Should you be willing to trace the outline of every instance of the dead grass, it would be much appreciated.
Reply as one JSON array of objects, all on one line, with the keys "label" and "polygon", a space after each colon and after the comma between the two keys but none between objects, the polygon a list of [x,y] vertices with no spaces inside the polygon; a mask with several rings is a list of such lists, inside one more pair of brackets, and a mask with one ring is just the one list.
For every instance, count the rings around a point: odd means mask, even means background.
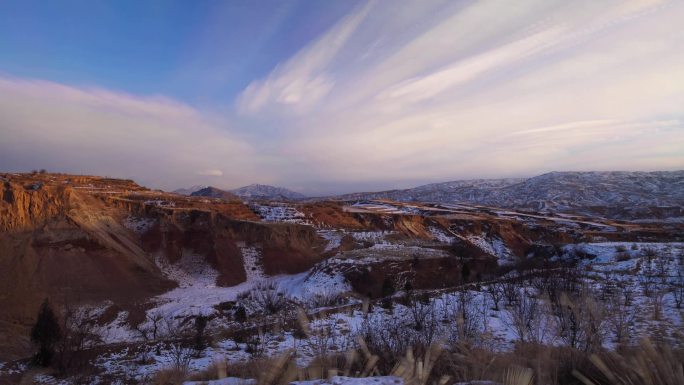
[{"label": "dead grass", "polygon": [[665,346],[656,346],[648,339],[642,339],[638,347],[619,352],[606,353],[601,355],[592,355],[590,359],[600,374],[595,374],[575,371],[574,375],[586,385],[679,385],[684,384],[684,351],[675,351]]},{"label": "dead grass", "polygon": [[166,368],[168,369],[163,369],[155,373],[151,380],[151,385],[181,385],[186,377],[186,373],[182,371],[172,368]]}]

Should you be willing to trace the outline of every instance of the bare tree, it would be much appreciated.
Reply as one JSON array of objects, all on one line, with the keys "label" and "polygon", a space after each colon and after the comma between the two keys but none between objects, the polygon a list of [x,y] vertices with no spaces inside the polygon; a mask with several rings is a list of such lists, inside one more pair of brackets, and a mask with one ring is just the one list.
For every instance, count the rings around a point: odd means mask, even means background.
[{"label": "bare tree", "polygon": [[557,333],[559,338],[565,342],[568,346],[581,349],[585,351],[594,351],[601,348],[606,336],[608,329],[608,313],[603,302],[594,300],[593,294],[586,286],[579,295],[573,296],[563,293],[558,302],[554,304],[554,311],[557,321]]},{"label": "bare tree", "polygon": [[503,300],[504,296],[504,291],[501,283],[497,282],[491,284],[486,287],[486,291],[491,299],[494,306],[493,310],[499,311],[499,303]]},{"label": "bare tree", "polygon": [[140,335],[145,341],[156,340],[161,336],[162,330],[161,330],[163,322],[165,318],[164,314],[157,310],[149,312],[145,314],[145,322],[141,322],[140,324],[134,326],[134,328]]},{"label": "bare tree", "polygon": [[455,306],[453,310],[453,316],[456,319],[453,338],[463,341],[471,342],[477,339],[482,332],[482,314],[479,310],[475,300],[475,296],[473,292],[465,289],[461,289],[456,293],[455,302]]},{"label": "bare tree", "polygon": [[634,289],[632,283],[629,279],[619,279],[617,283],[617,289],[622,299],[624,306],[628,307],[631,306],[632,302],[634,298]]},{"label": "bare tree", "polygon": [[557,334],[559,338],[572,348],[578,348],[585,337],[583,334],[585,330],[583,323],[585,309],[582,304],[569,296],[565,293],[562,293],[558,301],[553,303],[553,308],[557,323]]},{"label": "bare tree", "polygon": [[435,318],[435,309],[429,298],[417,298],[417,295],[413,294],[408,296],[408,301],[406,305],[409,316],[416,331],[422,331],[428,322]]},{"label": "bare tree", "polygon": [[189,334],[187,329],[181,323],[169,316],[163,318],[162,324],[164,325],[164,337],[169,347],[169,353],[173,369],[179,373],[187,373],[191,359],[195,352],[193,348],[189,343]]},{"label": "bare tree", "polygon": [[56,364],[59,370],[64,373],[71,372],[77,372],[85,369],[89,362],[86,351],[94,348],[103,342],[95,327],[93,313],[90,309],[73,307],[68,302],[64,305],[61,317],[61,323],[62,337],[56,347]]},{"label": "bare tree", "polygon": [[629,340],[630,332],[633,326],[635,318],[635,313],[630,306],[625,304],[621,299],[615,298],[608,303],[608,324],[617,344],[621,344],[630,342]]},{"label": "bare tree", "polygon": [[642,294],[647,297],[651,297],[655,283],[653,276],[650,269],[645,269],[644,274],[638,276],[639,283],[642,289]]},{"label": "bare tree", "polygon": [[502,320],[516,335],[519,340],[523,342],[532,342],[537,343],[542,341],[545,335],[547,326],[547,319],[540,300],[536,297],[526,292],[521,294],[516,305],[510,308],[505,311]]},{"label": "bare tree", "polygon": [[585,317],[585,321],[583,322],[585,339],[583,349],[588,352],[595,352],[601,349],[605,340],[608,331],[609,321],[608,312],[605,303],[594,300],[591,295],[586,295],[581,298],[583,305],[587,309],[584,313]]},{"label": "bare tree", "polygon": [[673,298],[677,309],[681,309],[684,298],[684,272],[681,264],[677,269],[677,274],[675,278],[670,285],[670,290],[672,293]]},{"label": "bare tree", "polygon": [[508,306],[511,306],[518,301],[520,297],[519,286],[518,284],[512,281],[507,281],[502,284],[503,293],[506,300]]},{"label": "bare tree", "polygon": [[655,289],[652,291],[652,295],[648,299],[653,311],[653,316],[652,314],[654,320],[662,320],[662,313],[664,298],[666,291],[658,285],[654,285]]}]

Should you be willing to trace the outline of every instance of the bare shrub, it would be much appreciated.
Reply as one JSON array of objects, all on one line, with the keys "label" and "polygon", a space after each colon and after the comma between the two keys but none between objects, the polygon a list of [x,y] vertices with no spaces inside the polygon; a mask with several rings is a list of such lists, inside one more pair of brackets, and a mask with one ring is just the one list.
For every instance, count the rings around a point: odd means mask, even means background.
[{"label": "bare shrub", "polygon": [[428,297],[419,298],[414,294],[410,294],[406,306],[408,311],[409,317],[415,330],[417,331],[421,331],[426,327],[432,325],[427,325],[431,322],[434,322],[436,318],[434,305]]},{"label": "bare shrub", "polygon": [[677,309],[681,309],[684,298],[684,275],[683,270],[680,265],[677,271],[677,275],[670,285],[670,289]]},{"label": "bare shrub", "polygon": [[170,342],[170,349],[169,353],[171,360],[172,368],[175,372],[180,373],[187,374],[189,367],[190,362],[192,358],[195,353],[193,348],[187,345],[184,341],[180,340],[175,340]]},{"label": "bare shrub", "polygon": [[508,306],[512,306],[519,300],[520,296],[520,288],[518,284],[512,281],[507,281],[502,284],[502,289]]},{"label": "bare shrub", "polygon": [[639,276],[638,279],[640,285],[642,289],[642,294],[647,297],[650,297],[653,293],[654,286],[656,285],[653,275],[650,274],[650,270],[646,270],[646,273]]},{"label": "bare shrub", "polygon": [[624,245],[619,245],[615,246],[615,251],[618,253],[625,252],[627,251],[627,247]]},{"label": "bare shrub", "polygon": [[662,313],[664,302],[664,298],[667,291],[657,285],[655,285],[655,289],[652,291],[652,295],[648,299],[648,301],[651,306],[653,311],[652,318],[657,321],[662,319]]},{"label": "bare shrub", "polygon": [[525,292],[520,295],[518,303],[506,310],[503,315],[502,320],[507,327],[513,331],[521,342],[527,342],[538,343],[542,341],[548,330],[548,319],[542,302],[536,297]]},{"label": "bare shrub", "polygon": [[634,298],[634,289],[630,280],[626,279],[619,279],[617,282],[617,288],[619,295],[621,298],[624,306],[631,306],[632,302]]},{"label": "bare shrub", "polygon": [[496,282],[486,286],[485,290],[491,299],[494,306],[493,310],[499,311],[499,304],[504,298],[504,291],[501,283]]},{"label": "bare shrub", "polygon": [[84,370],[90,363],[87,351],[100,345],[103,342],[95,327],[93,311],[85,308],[75,308],[68,303],[64,305],[61,317],[61,323],[62,337],[56,345],[56,352],[55,363],[58,369],[63,373],[68,373],[73,374]]},{"label": "bare shrub", "polygon": [[305,307],[311,309],[315,309],[325,307],[339,306],[345,303],[345,297],[336,292],[331,290],[326,290],[324,291],[315,293],[307,298],[304,302]]},{"label": "bare shrub", "polygon": [[238,294],[238,299],[240,299],[249,312],[254,313],[271,315],[276,314],[284,309],[287,305],[288,301],[283,292],[277,289],[273,282],[261,282],[249,291]]},{"label": "bare shrub", "polygon": [[615,298],[608,303],[607,306],[609,316],[608,321],[609,328],[613,335],[616,343],[621,344],[628,343],[635,318],[635,313],[621,298]]},{"label": "bare shrub", "polygon": [[594,351],[601,348],[608,331],[608,313],[604,303],[593,299],[593,294],[586,286],[579,295],[573,296],[563,293],[558,302],[554,303],[553,307],[557,322],[557,334],[560,339],[566,343],[569,347],[581,349],[585,351]]},{"label": "bare shrub", "polygon": [[641,255],[645,257],[650,261],[657,256],[657,252],[654,248],[648,247],[644,247],[641,251]]},{"label": "bare shrub", "polygon": [[446,304],[452,319],[454,319],[453,328],[449,337],[451,341],[465,343],[473,343],[480,339],[483,329],[483,316],[480,304],[476,302],[475,294],[471,291],[463,289],[456,292],[454,296],[449,296],[450,300]]},{"label": "bare shrub", "polygon": [[427,341],[417,341],[412,327],[406,325],[399,317],[389,316],[383,313],[376,313],[368,317],[363,323],[360,329],[357,333],[357,336],[364,341],[367,348],[372,354],[379,357],[378,365],[381,370],[387,372],[391,369],[395,362],[397,362],[409,348],[416,346],[421,347],[426,345]]},{"label": "bare shrub", "polygon": [[163,313],[157,310],[156,310],[146,313],[145,318],[146,322],[142,322],[134,326],[134,330],[146,341],[155,340],[162,336],[162,328],[165,317]]}]

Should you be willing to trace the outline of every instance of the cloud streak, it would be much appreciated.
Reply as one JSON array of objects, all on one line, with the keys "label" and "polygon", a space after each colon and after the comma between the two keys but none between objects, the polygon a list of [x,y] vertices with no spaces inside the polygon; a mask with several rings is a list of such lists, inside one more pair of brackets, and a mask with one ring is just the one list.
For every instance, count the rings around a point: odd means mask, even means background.
[{"label": "cloud streak", "polygon": [[[255,157],[252,146],[233,133],[221,119],[178,102],[162,97],[141,97],[95,88],[78,88],[45,81],[0,78],[0,162],[5,170],[24,170],[32,168],[44,168],[55,171],[88,173],[133,178],[150,186],[170,188],[199,181],[198,175],[215,177],[223,176],[238,183],[249,181],[249,173],[254,171],[249,160]],[[229,170],[226,175],[221,169]]]},{"label": "cloud streak", "polygon": [[[684,167],[684,40],[677,29],[684,12],[683,3],[654,1],[602,2],[554,2],[533,0],[518,2],[431,3],[433,13],[441,16],[414,29],[415,20],[382,15],[389,10],[380,6],[356,11],[318,41],[332,40],[341,27],[356,17],[361,20],[340,46],[335,47],[336,55],[316,70],[334,81],[325,87],[325,98],[315,103],[305,102],[286,105],[274,99],[263,99],[245,114],[277,122],[288,134],[280,145],[283,153],[298,153],[301,164],[306,164],[307,175],[293,174],[289,179],[333,179],[346,182],[375,181],[388,187],[399,178],[429,181],[464,177],[526,175],[552,170],[591,169],[672,169]],[[308,73],[309,59],[320,46],[315,42],[287,61],[288,76],[284,78],[278,68],[264,80],[255,81],[239,98],[240,103],[249,104],[255,86],[271,94],[302,81],[296,74]],[[426,6],[403,3],[406,8]],[[363,52],[361,57],[344,53]],[[279,78],[277,85],[268,79]]]},{"label": "cloud streak", "polygon": [[304,192],[315,194],[398,187],[413,183],[476,177],[524,176],[553,170],[672,169],[684,168],[684,37],[679,28],[684,15],[684,3],[665,1],[552,1],[544,0],[460,2],[438,1],[364,3],[242,91],[228,111],[209,110],[160,96],[143,97],[99,88],[69,86],[45,81],[0,77],[0,161],[4,169],[43,168],[131,177],[150,185],[170,188],[209,183],[230,187],[255,182],[301,187]]}]

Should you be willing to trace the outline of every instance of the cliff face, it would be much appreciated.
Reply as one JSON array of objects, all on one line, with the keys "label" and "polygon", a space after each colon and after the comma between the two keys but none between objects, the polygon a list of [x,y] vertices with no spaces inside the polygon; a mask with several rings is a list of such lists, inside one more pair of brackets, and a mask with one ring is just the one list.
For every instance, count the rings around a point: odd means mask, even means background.
[{"label": "cliff face", "polygon": [[3,182],[2,200],[0,203],[0,231],[11,231],[31,228],[49,219],[62,213],[67,203],[71,189],[61,186],[56,186],[43,187],[39,184],[33,184],[23,185],[19,183],[13,183],[9,181]]},{"label": "cliff face", "polygon": [[[161,293],[173,287],[174,283],[166,280],[148,255],[137,245],[136,240],[120,223],[122,212],[108,207],[100,200],[65,183],[58,183],[40,178],[32,179],[22,176],[15,178],[4,178],[2,203],[0,209],[0,307],[4,310],[0,315],[0,336],[7,327],[26,329],[33,321],[37,308],[45,297],[57,305],[67,302],[78,303],[109,300],[121,303],[129,303],[140,297],[147,297]],[[10,338],[0,341],[0,351],[11,353],[28,348],[27,333],[12,333]]]},{"label": "cliff face", "polygon": [[10,357],[25,353],[30,346],[26,336],[42,300],[47,297],[58,307],[63,303],[97,303],[110,300],[123,309],[174,288],[178,284],[167,279],[155,262],[154,258],[162,258],[172,263],[188,252],[200,255],[220,273],[216,284],[228,286],[243,282],[246,278],[240,246],[253,245],[263,250],[263,267],[266,274],[303,272],[317,262],[321,240],[310,227],[291,224],[268,224],[259,222],[256,215],[240,202],[182,196],[145,189],[130,181],[91,177],[44,174],[0,174],[3,198],[0,202],[0,327],[0,337],[7,335],[12,337],[0,340],[0,356]]}]

